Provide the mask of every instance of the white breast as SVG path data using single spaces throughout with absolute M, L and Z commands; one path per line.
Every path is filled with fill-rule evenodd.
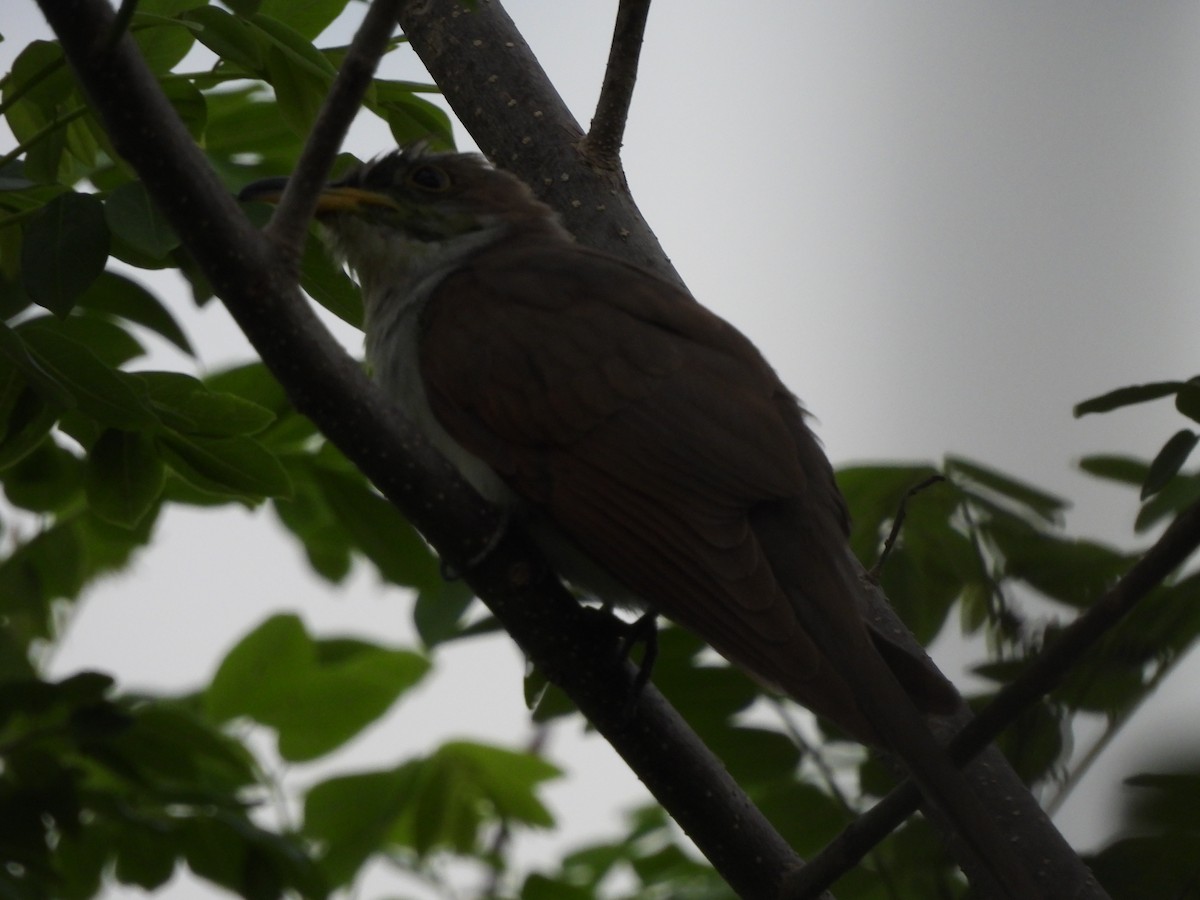
M 498 230 L 485 229 L 440 243 L 404 239 L 396 232 L 383 242 L 377 229 L 357 227 L 356 219 L 344 220 L 332 236 L 335 249 L 360 276 L 365 309 L 366 356 L 374 378 L 414 424 L 480 494 L 497 505 L 509 506 L 517 502 L 514 494 L 488 465 L 465 449 L 444 430 L 430 408 L 420 370 L 418 344 L 421 314 L 436 286 L 468 256 L 499 237 Z

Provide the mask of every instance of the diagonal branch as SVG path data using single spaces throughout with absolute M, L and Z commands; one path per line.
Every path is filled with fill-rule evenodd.
M 614 33 L 597 107 L 588 133 L 583 142 L 583 153 L 591 161 L 600 167 L 618 168 L 620 151 L 637 76 L 637 69 L 651 0 L 621 0 L 615 20 Z
M 681 280 L 637 207 L 619 170 L 591 165 L 582 151 L 584 133 L 499 0 L 462 6 L 450 0 L 404 0 L 398 17 L 409 43 L 433 77 L 457 117 L 483 151 L 496 165 L 513 171 L 532 187 L 537 195 L 560 213 L 564 223 L 581 243 L 622 256 L 676 282 Z
M 1084 655 L 1134 608 L 1139 601 L 1160 584 L 1200 546 L 1200 502 L 1185 510 L 1131 569 L 1084 614 L 1067 627 L 950 742 L 949 753 L 956 762 L 964 763 L 975 756 L 1032 704 L 1059 685 Z M 921 796 L 911 781 L 899 786 L 823 848 L 789 884 L 791 900 L 815 896 L 856 865 L 877 844 L 916 810 Z
M 294 170 L 288 180 L 278 205 L 264 232 L 277 243 L 290 258 L 298 259 L 303 246 L 305 230 L 315 210 L 317 196 L 327 178 L 331 165 L 359 108 L 392 33 L 400 0 L 373 0 L 353 40 L 332 84 Z

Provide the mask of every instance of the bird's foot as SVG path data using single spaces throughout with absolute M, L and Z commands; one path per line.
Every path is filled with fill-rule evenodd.
M 650 679 L 658 651 L 657 615 L 652 612 L 647 612 L 633 622 L 627 624 L 620 646 L 621 657 L 628 659 L 637 642 L 644 645 L 643 655 L 637 665 L 637 672 L 630 691 L 632 701 L 636 702 Z
M 657 613 L 648 612 L 631 622 L 615 616 L 613 604 L 606 602 L 599 608 L 585 607 L 600 620 L 600 624 L 614 636 L 617 642 L 617 662 L 621 664 L 628 660 L 632 662 L 632 652 L 639 642 L 645 646 L 640 659 L 635 662 L 636 672 L 629 686 L 629 697 L 631 704 L 636 702 L 642 691 L 649 682 L 658 651 L 657 632 Z

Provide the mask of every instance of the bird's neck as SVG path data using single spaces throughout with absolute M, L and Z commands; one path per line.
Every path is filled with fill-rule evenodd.
M 330 232 L 330 241 L 336 253 L 344 259 L 361 287 L 369 333 L 373 320 L 388 312 L 381 305 L 408 304 L 427 295 L 432 287 L 469 257 L 502 238 L 508 229 L 502 222 L 438 241 L 416 239 L 398 231 L 384 231 L 351 219 Z
M 492 469 L 463 448 L 444 430 L 429 406 L 419 366 L 420 315 L 441 282 L 476 255 L 487 252 L 494 245 L 528 229 L 523 223 L 498 222 L 442 241 L 423 241 L 396 235 L 383 241 L 374 229 L 344 229 L 335 234 L 339 250 L 360 281 L 365 309 L 366 357 L 375 379 L 411 420 L 482 495 L 501 506 L 515 502 L 512 493 Z M 570 239 L 553 219 L 546 220 L 547 231 L 557 230 L 566 241 Z

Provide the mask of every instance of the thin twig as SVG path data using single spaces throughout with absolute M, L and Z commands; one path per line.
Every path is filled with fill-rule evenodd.
M 972 513 L 969 496 L 959 505 L 969 539 L 981 572 L 986 581 L 988 589 L 987 602 L 989 616 L 1000 624 L 1000 638 L 1007 640 L 1011 629 L 1008 624 L 1015 617 L 1000 581 L 995 572 L 995 566 L 989 562 L 989 555 L 985 552 L 980 539 L 980 530 Z
M 0 88 L 3 92 L 3 99 L 0 103 L 0 115 L 7 115 L 8 110 L 27 94 L 49 77 L 65 66 L 65 59 L 59 56 L 44 65 L 31 76 L 22 80 L 10 90 L 11 72 L 0 78 Z
M 86 106 L 79 106 L 65 113 L 58 115 L 26 140 L 10 151 L 0 156 L 0 167 L 4 166 L 26 154 L 29 149 L 50 135 L 86 114 L 88 110 Z
M 1200 502 L 1188 508 L 1113 588 L 1067 628 L 983 709 L 950 743 L 948 751 L 955 763 L 964 764 L 995 738 L 1027 708 L 1059 684 L 1082 656 L 1200 546 Z M 806 865 L 790 884 L 789 900 L 801 900 L 819 895 L 854 866 L 875 846 L 917 809 L 920 794 L 911 782 L 904 782 L 843 831 Z
M 121 0 L 110 28 L 104 38 L 104 47 L 105 51 L 111 50 L 127 31 L 138 6 L 137 0 Z
M 1051 815 L 1056 815 L 1059 809 L 1071 792 L 1091 769 L 1093 765 L 1121 732 L 1124 727 L 1153 695 L 1161 683 L 1174 671 L 1178 662 L 1182 660 L 1182 655 L 1177 655 L 1172 663 L 1158 667 L 1149 682 L 1135 701 L 1110 720 L 1103 733 L 1066 775 L 1061 784 L 1055 786 L 1055 794 L 1043 804 Z
M 931 486 L 946 481 L 945 475 L 933 474 L 908 489 L 901 500 L 889 534 L 884 543 L 879 559 L 869 571 L 869 575 L 874 579 L 878 580 L 884 566 L 899 536 L 907 515 L 907 504 L 912 497 Z
M 484 860 L 490 860 L 490 873 L 483 886 L 481 897 L 490 898 L 501 896 L 502 883 L 504 879 L 504 858 L 513 836 L 510 820 L 502 817 L 495 833 L 483 855 Z M 546 747 L 551 733 L 547 723 L 541 722 L 536 724 L 532 734 L 525 747 L 523 752 L 544 760 Z
M 588 134 L 584 139 L 585 154 L 595 163 L 611 167 L 617 166 L 636 79 L 644 32 L 651 0 L 621 0 L 616 16 L 612 43 L 600 94 Z
M 318 115 L 314 126 L 274 213 L 264 232 L 288 254 L 298 260 L 308 222 L 315 210 L 318 194 L 326 180 L 333 161 L 370 85 L 379 60 L 390 43 L 400 0 L 373 0 L 355 35 Z

